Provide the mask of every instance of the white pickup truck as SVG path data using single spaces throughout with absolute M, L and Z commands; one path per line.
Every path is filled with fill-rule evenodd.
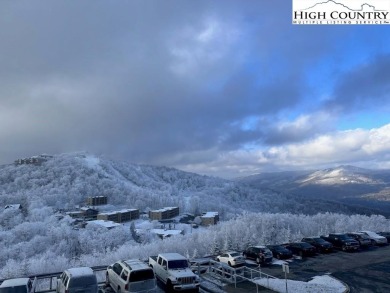
M 189 266 L 188 260 L 183 256 L 177 253 L 163 253 L 156 256 L 149 256 L 149 266 L 153 268 L 156 277 L 166 285 L 167 291 L 176 291 L 189 290 L 193 291 L 198 292 L 200 284 L 199 281 L 199 277 L 193 273 Z

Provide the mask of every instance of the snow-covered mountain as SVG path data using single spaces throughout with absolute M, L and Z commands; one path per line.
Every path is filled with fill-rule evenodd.
M 297 181 L 298 183 L 305 184 L 317 184 L 326 185 L 349 184 L 381 184 L 384 182 L 381 180 L 375 179 L 370 170 L 360 168 L 352 166 L 346 165 L 328 169 L 316 171 L 310 174 L 304 178 Z
M 370 207 L 376 209 L 382 213 L 388 215 L 390 214 L 390 197 L 388 191 L 390 187 L 390 170 L 372 170 L 346 165 L 321 170 L 277 172 L 257 174 L 252 176 L 238 179 L 238 182 L 245 183 L 253 187 L 263 189 L 268 188 L 280 192 L 287 193 L 297 198 L 316 199 L 324 199 L 350 205 Z
M 102 195 L 107 196 L 109 205 L 112 209 L 123 208 L 136 208 L 142 211 L 167 206 L 178 206 L 182 212 L 197 213 L 207 211 L 218 211 L 223 219 L 227 219 L 244 211 L 265 212 L 286 212 L 311 214 L 323 211 L 343 212 L 348 213 L 362 211 L 350 210 L 347 206 L 316 200 L 296 198 L 284 193 L 265 188 L 256 188 L 237 182 L 185 172 L 173 168 L 131 164 L 124 162 L 117 162 L 87 153 L 72 153 L 53 156 L 40 164 L 13 164 L 0 166 L 0 199 L 3 204 L 21 204 L 25 206 L 35 205 L 45 206 L 58 210 L 73 210 L 76 205 L 84 205 L 86 197 Z

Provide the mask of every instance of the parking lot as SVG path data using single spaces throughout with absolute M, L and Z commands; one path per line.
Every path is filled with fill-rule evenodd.
M 361 293 L 370 292 L 390 292 L 390 246 L 374 247 L 356 252 L 346 252 L 338 251 L 327 254 L 319 254 L 314 257 L 307 257 L 289 262 L 290 272 L 288 276 L 289 279 L 304 281 L 308 281 L 315 276 L 331 273 L 333 276 L 347 284 L 350 288 L 352 293 L 357 292 Z M 285 278 L 281 266 L 275 265 L 261 267 L 265 273 L 281 278 Z

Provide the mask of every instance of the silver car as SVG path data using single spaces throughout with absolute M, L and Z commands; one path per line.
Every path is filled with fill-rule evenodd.
M 65 270 L 61 275 L 59 279 L 57 279 L 57 284 L 56 293 L 98 293 L 98 284 L 96 276 L 91 268 L 87 267 L 79 267 L 77 268 L 73 268 Z

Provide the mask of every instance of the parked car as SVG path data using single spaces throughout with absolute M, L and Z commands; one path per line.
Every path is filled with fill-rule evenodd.
M 156 281 L 154 273 L 152 268 L 151 268 L 145 263 L 139 260 L 133 259 L 132 260 L 120 261 L 108 266 L 106 274 L 106 285 L 110 286 L 115 292 L 143 292 L 147 293 L 156 291 Z
M 347 233 L 347 235 L 359 242 L 361 248 L 366 248 L 371 246 L 372 244 L 371 240 L 368 236 L 363 233 L 359 232 L 350 232 L 352 233 Z
M 14 278 L 16 279 L 11 279 L 5 280 L 1 283 L 0 288 L 0 293 L 34 293 L 35 291 L 35 286 L 36 282 L 31 281 L 31 279 L 27 278 Z
M 61 275 L 59 279 L 57 279 L 57 284 L 56 293 L 77 293 L 81 292 L 86 293 L 98 293 L 98 284 L 96 276 L 91 268 L 87 267 L 78 267 L 76 268 L 71 268 L 64 271 Z
M 332 252 L 333 250 L 333 245 L 329 242 L 319 237 L 305 237 L 300 241 L 308 243 L 316 248 L 317 251 L 323 253 L 328 252 Z
M 314 256 L 316 253 L 316 248 L 308 243 L 304 242 L 293 242 L 295 243 L 291 243 L 285 244 L 285 247 L 291 251 L 293 252 L 291 253 L 298 255 L 302 257 L 305 256 Z
M 388 243 L 386 237 L 377 234 L 377 233 L 370 231 L 360 231 L 360 232 L 365 234 L 366 235 L 370 238 L 373 245 L 386 245 Z
M 252 246 L 247 248 L 247 249 L 243 251 L 243 255 L 246 259 L 250 259 L 255 260 L 257 264 L 268 264 L 272 263 L 272 260 L 273 256 L 271 251 L 265 246 Z
M 381 236 L 386 237 L 386 238 L 389 244 L 390 242 L 390 232 L 377 232 L 377 234 Z
M 331 233 L 327 236 L 323 236 L 325 235 L 319 236 L 323 239 L 333 244 L 334 247 L 340 249 L 344 251 L 355 251 L 359 249 L 360 247 L 359 242 L 358 242 L 346 234 L 340 233 Z
M 245 260 L 240 253 L 234 251 L 231 251 L 224 253 L 216 257 L 216 260 L 220 262 L 228 264 L 228 265 L 233 267 L 236 266 L 244 265 L 245 264 Z
M 275 258 L 280 259 L 287 259 L 292 257 L 293 255 L 293 254 L 290 250 L 285 247 L 281 245 L 267 245 L 267 246 L 270 250 Z

